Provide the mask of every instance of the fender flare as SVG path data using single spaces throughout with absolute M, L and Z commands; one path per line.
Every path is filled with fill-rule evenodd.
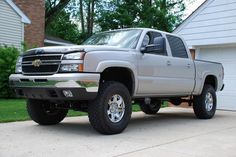
M 203 80 L 200 87 L 199 92 L 201 93 L 205 84 L 207 76 L 208 78 L 208 76 L 212 76 L 216 79 L 215 80 L 216 85 L 215 90 L 219 89 L 218 88 L 218 82 L 217 78 L 214 74 L 210 73 L 205 73 L 203 79 L 201 80 Z
M 130 70 L 130 71 L 133 76 L 134 85 L 133 94 L 135 94 L 137 90 L 138 86 L 137 70 L 135 65 L 130 63 L 131 62 L 124 61 L 111 60 L 107 61 L 103 61 L 99 63 L 96 69 L 96 72 L 101 73 L 105 70 L 105 69 L 114 67 L 125 68 L 129 70 Z

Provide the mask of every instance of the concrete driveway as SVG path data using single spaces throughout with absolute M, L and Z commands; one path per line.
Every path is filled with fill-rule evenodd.
M 133 113 L 132 118 L 128 127 L 122 134 L 106 136 L 99 134 L 93 130 L 88 121 L 87 117 L 80 117 L 66 118 L 61 124 L 53 126 L 40 126 L 31 121 L 22 122 L 6 123 L 0 124 L 0 157 L 36 157 L 34 156 L 45 157 L 51 156 L 60 157 L 70 157 L 74 156 L 79 157 L 115 157 L 113 156 L 130 157 L 145 156 L 150 157 L 154 156 L 167 157 L 236 157 L 236 112 L 224 111 L 218 111 L 214 119 L 208 120 L 201 120 L 195 119 L 192 109 L 172 108 L 163 108 L 156 116 L 150 116 L 146 115 L 141 112 Z

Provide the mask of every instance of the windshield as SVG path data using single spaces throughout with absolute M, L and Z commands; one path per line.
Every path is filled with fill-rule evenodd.
M 122 30 L 106 32 L 101 33 L 97 34 L 94 35 L 87 39 L 83 44 L 84 45 L 101 45 L 116 46 L 122 48 L 135 48 L 138 42 L 139 37 L 142 31 L 143 30 L 134 29 L 132 30 Z

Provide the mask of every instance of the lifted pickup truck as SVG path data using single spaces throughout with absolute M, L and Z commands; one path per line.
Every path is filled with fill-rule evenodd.
M 224 86 L 223 84 L 224 70 L 221 64 L 210 62 L 197 60 L 193 60 L 189 51 L 183 39 L 176 35 L 151 29 L 139 28 L 132 29 L 123 29 L 99 33 L 92 36 L 80 46 L 69 46 L 47 47 L 32 49 L 28 51 L 19 57 L 16 66 L 16 73 L 10 76 L 10 84 L 15 90 L 18 95 L 28 98 L 27 109 L 30 116 L 34 121 L 41 125 L 50 125 L 60 123 L 65 117 L 69 109 L 78 110 L 88 112 L 89 120 L 94 129 L 103 134 L 114 134 L 122 132 L 127 126 L 131 117 L 132 101 L 139 103 L 142 111 L 147 114 L 156 114 L 160 108 L 163 100 L 168 101 L 178 106 L 181 102 L 187 102 L 192 105 L 196 117 L 202 119 L 210 119 L 215 115 L 217 101 L 216 92 L 222 90 Z

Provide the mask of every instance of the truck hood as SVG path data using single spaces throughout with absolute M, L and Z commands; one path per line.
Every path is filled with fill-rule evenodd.
M 77 45 L 75 46 L 56 46 L 42 47 L 28 50 L 24 55 L 42 54 L 60 53 L 64 54 L 74 52 L 78 52 L 85 51 L 83 52 L 100 51 L 122 51 L 127 52 L 133 49 L 122 48 L 114 46 L 99 45 L 93 46 L 95 45 Z

